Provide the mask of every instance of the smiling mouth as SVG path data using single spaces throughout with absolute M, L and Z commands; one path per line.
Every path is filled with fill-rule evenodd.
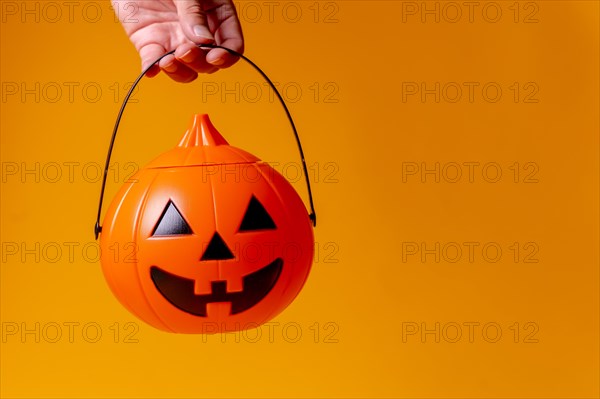
M 183 311 L 198 316 L 207 317 L 207 303 L 226 302 L 231 303 L 231 315 L 236 314 L 244 311 L 252 307 L 262 300 L 273 288 L 281 273 L 283 262 L 282 258 L 277 258 L 271 263 L 257 271 L 243 277 L 243 291 L 227 293 L 227 281 L 211 281 L 211 294 L 199 295 L 194 294 L 194 280 L 175 275 L 165 271 L 156 266 L 152 266 L 150 270 L 151 279 L 162 296 L 173 305 Z

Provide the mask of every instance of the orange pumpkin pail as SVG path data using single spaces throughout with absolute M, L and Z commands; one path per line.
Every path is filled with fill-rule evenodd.
M 287 307 L 299 293 L 307 278 L 313 261 L 314 246 L 313 225 L 315 221 L 314 212 L 309 215 L 302 200 L 288 181 L 270 166 L 251 154 L 229 145 L 204 113 L 194 116 L 178 146 L 162 154 L 139 171 L 129 182 L 123 185 L 107 209 L 102 228 L 97 221 L 95 231 L 100 240 L 102 270 L 113 293 L 128 310 L 143 321 L 161 330 L 180 333 L 218 333 L 255 328 L 273 318 Z M 129 257 L 118 257 L 109 249 L 127 245 L 135 249 Z M 109 152 L 109 159 L 121 115 L 125 106 L 125 102 L 118 117 Z M 98 215 L 101 211 L 101 197 Z

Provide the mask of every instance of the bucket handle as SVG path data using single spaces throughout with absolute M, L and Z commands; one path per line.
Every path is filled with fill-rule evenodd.
M 293 131 L 301 160 L 307 188 L 310 210 L 309 217 L 316 228 L 316 214 L 309 177 L 304 154 L 299 135 L 290 112 L 283 98 L 272 81 L 260 67 L 244 55 L 233 50 L 216 44 L 201 44 L 196 47 L 203 48 L 219 48 L 225 50 L 231 54 L 242 59 L 252 66 L 265 80 L 274 92 L 285 111 L 287 117 Z M 133 92 L 141 80 L 150 69 L 152 67 L 166 56 L 173 54 L 175 49 L 161 56 L 148 66 L 135 80 L 124 99 L 117 117 L 114 127 L 109 146 L 104 169 L 100 196 L 99 200 L 97 217 L 94 229 L 95 238 L 97 239 L 102 229 L 100 225 L 100 221 L 105 189 L 110 162 L 113 149 L 120 122 L 127 104 Z

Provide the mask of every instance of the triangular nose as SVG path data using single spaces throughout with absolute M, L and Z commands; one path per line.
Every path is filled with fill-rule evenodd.
M 202 261 L 217 260 L 222 260 L 233 259 L 234 255 L 228 247 L 225 242 L 219 234 L 215 232 L 202 256 L 200 260 Z

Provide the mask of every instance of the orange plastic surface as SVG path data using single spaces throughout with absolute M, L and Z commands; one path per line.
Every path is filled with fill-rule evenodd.
M 147 168 L 153 168 L 187 166 L 232 163 L 249 163 L 260 162 L 259 158 L 240 149 L 230 146 L 220 133 L 215 129 L 207 114 L 197 114 L 193 118 L 188 129 L 185 133 L 177 147 L 162 154 L 147 165 Z
M 274 317 L 286 308 L 298 294 L 307 278 L 312 263 L 314 249 L 313 228 L 302 200 L 287 180 L 272 168 L 247 152 L 231 147 L 212 125 L 207 115 L 196 115 L 178 146 L 158 157 L 134 176 L 133 181 L 123 186 L 108 208 L 100 237 L 102 268 L 108 284 L 119 301 L 132 313 L 150 325 L 165 331 L 183 333 L 213 333 L 254 328 Z

